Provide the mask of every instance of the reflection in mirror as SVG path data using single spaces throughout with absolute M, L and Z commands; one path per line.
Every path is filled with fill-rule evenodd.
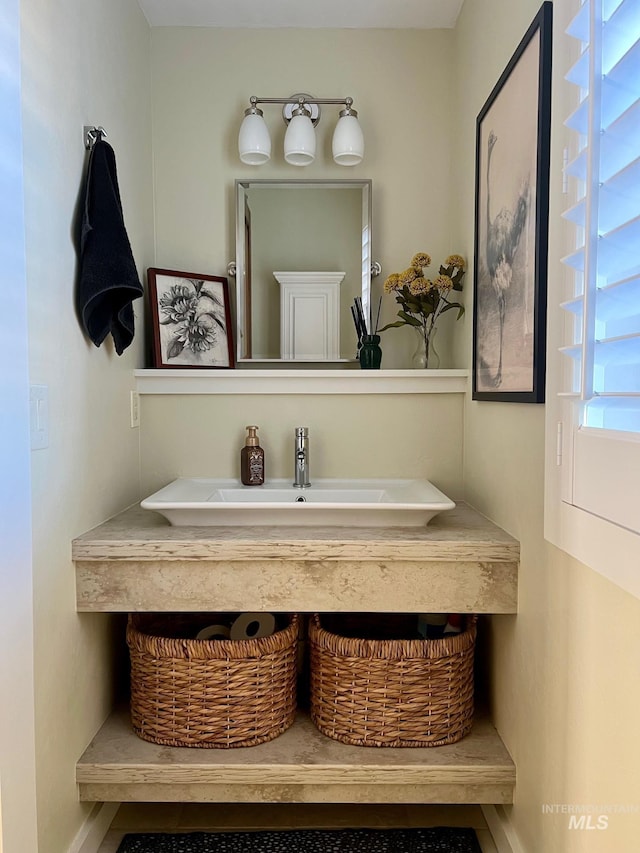
M 236 180 L 236 264 L 238 361 L 280 361 L 355 362 L 357 341 L 350 310 L 356 295 L 362 298 L 364 311 L 369 312 L 371 275 L 371 181 Z M 323 300 L 334 298 L 322 295 L 326 277 L 329 273 L 340 278 L 336 294 L 337 320 L 333 310 L 322 310 Z M 308 338 L 311 332 L 320 340 L 332 341 L 325 348 L 311 347 L 298 357 L 292 339 Z M 299 278 L 297 295 L 282 284 L 283 278 L 289 282 L 293 273 L 306 273 Z M 310 317 L 314 318 L 314 329 L 309 329 Z

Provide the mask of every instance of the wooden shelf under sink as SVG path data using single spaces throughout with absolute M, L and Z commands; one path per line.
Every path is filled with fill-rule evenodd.
M 515 782 L 515 765 L 496 731 L 484 714 L 478 715 L 471 733 L 457 744 L 431 748 L 406 748 L 400 749 L 348 746 L 321 735 L 306 714 L 300 712 L 293 726 L 275 740 L 258 746 L 234 749 L 195 749 L 167 747 L 145 742 L 133 733 L 126 708 L 111 715 L 77 763 L 77 778 L 81 801 L 154 802 L 444 803 L 511 804 Z
M 426 528 L 175 528 L 155 513 L 133 507 L 73 540 L 73 556 L 76 566 L 77 610 L 99 612 L 207 610 L 256 610 L 291 612 L 332 611 L 517 613 L 518 542 L 473 509 L 462 504 L 435 518 Z M 274 741 L 254 747 L 224 750 L 174 748 L 155 745 L 137 738 L 130 725 L 127 709 L 112 714 L 76 764 L 80 800 L 107 802 L 464 803 L 495 804 L 512 803 L 516 772 L 512 759 L 486 715 L 478 714 L 471 733 L 459 743 L 435 748 L 399 749 L 354 747 L 331 740 L 318 732 L 306 715 L 300 712 L 293 726 Z
M 439 515 L 425 528 L 240 528 L 172 527 L 159 514 L 133 507 L 73 541 L 73 556 L 76 566 L 77 610 L 86 612 L 169 611 L 209 611 L 214 601 L 217 609 L 285 612 L 336 611 L 516 613 L 519 558 L 519 543 L 462 502 L 454 510 Z

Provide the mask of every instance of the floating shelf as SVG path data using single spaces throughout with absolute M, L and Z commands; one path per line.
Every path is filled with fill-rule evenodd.
M 293 726 L 273 741 L 257 746 L 233 749 L 192 749 L 160 746 L 140 740 L 132 731 L 126 708 L 109 717 L 76 766 L 81 801 L 120 802 L 208 802 L 387 803 L 512 803 L 516 775 L 513 761 L 489 720 L 479 715 L 470 734 L 456 744 L 432 748 L 392 748 L 356 747 L 336 742 L 319 733 L 307 715 L 300 712 Z
M 519 543 L 468 506 L 460 504 L 452 511 L 438 515 L 426 528 L 353 529 L 335 528 L 174 528 L 158 515 L 135 506 L 74 540 L 73 553 L 77 575 L 77 609 L 81 611 L 204 610 L 215 606 L 229 610 L 291 610 L 516 613 Z M 478 713 L 471 733 L 457 744 L 433 748 L 401 749 L 350 746 L 324 737 L 301 711 L 290 729 L 270 743 L 230 750 L 173 748 L 147 743 L 134 735 L 126 708 L 108 719 L 76 765 L 80 800 L 103 802 L 456 803 L 511 804 L 516 776 L 515 765 L 487 716 Z
M 375 371 L 352 369 L 273 369 L 261 370 L 245 369 L 225 370 L 203 369 L 142 369 L 134 371 L 138 393 L 162 395 L 175 394 L 393 394 L 463 393 L 467 390 L 469 373 L 468 369 L 442 370 L 379 370 Z
M 400 528 L 172 527 L 156 513 L 133 507 L 74 540 L 71 552 L 76 565 L 77 610 L 82 611 L 210 611 L 212 600 L 226 610 L 339 611 L 516 613 L 519 543 L 463 502 L 453 510 L 439 514 L 425 527 Z

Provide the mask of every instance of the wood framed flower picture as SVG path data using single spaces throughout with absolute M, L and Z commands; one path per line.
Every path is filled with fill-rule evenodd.
M 225 277 L 156 268 L 149 268 L 147 272 L 153 334 L 153 367 L 166 368 L 234 368 L 234 361 L 228 283 Z

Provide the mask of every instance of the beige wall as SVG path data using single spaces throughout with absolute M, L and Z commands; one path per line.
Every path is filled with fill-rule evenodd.
M 522 542 L 518 617 L 495 617 L 491 625 L 492 701 L 495 722 L 516 762 L 518 777 L 515 806 L 509 812 L 525 851 L 532 853 L 605 853 L 637 850 L 638 815 L 611 815 L 607 831 L 568 831 L 568 815 L 542 814 L 542 804 L 640 804 L 640 743 L 635 733 L 640 695 L 637 660 L 640 637 L 640 602 L 543 540 L 544 406 L 472 402 L 466 400 L 464 483 L 468 500 Z M 472 257 L 475 118 L 539 7 L 539 0 L 527 0 L 514 5 L 506 0 L 477 0 L 465 3 L 456 31 L 458 131 L 456 161 L 459 237 L 462 250 Z M 563 203 L 561 194 L 561 84 L 566 53 L 561 34 L 571 15 L 572 1 L 559 0 L 554 4 L 555 20 L 553 146 L 551 184 L 550 311 L 554 311 L 560 269 L 559 216 Z M 459 360 L 471 363 L 471 337 L 468 325 L 459 341 Z
M 239 477 L 239 461 L 247 424 L 258 423 L 261 445 L 265 450 L 266 477 L 293 477 L 294 426 L 306 425 L 310 428 L 311 477 L 426 477 L 453 498 L 460 497 L 462 488 L 462 394 L 445 395 L 394 395 L 390 397 L 368 395 L 318 396 L 272 395 L 143 397 L 143 425 L 141 451 L 142 489 L 146 495 L 178 476 L 196 476 Z
M 385 272 L 374 285 L 377 299 L 386 273 L 405 268 L 416 250 L 430 251 L 436 260 L 457 249 L 451 242 L 450 185 L 452 122 L 451 31 L 231 30 L 160 28 L 152 30 L 155 211 L 158 266 L 224 275 L 228 261 L 235 256 L 234 180 L 238 178 L 373 179 L 373 257 L 381 261 Z M 237 476 L 239 452 L 246 423 L 259 423 L 265 446 L 269 476 L 291 476 L 292 428 L 302 424 L 311 426 L 314 476 L 428 476 L 447 492 L 461 495 L 461 397 L 399 395 L 391 404 L 382 397 L 188 397 L 144 398 L 142 406 L 142 465 L 143 493 L 179 475 Z M 285 164 L 281 153 L 285 129 L 280 107 L 264 107 L 273 142 L 273 159 L 261 169 L 241 165 L 237 155 L 237 132 L 250 95 L 282 97 L 296 90 L 322 97 L 353 96 L 366 139 L 365 161 L 358 167 L 346 169 L 335 165 L 329 152 L 338 109 L 326 106 L 317 129 L 319 156 L 313 165 L 299 171 Z M 383 334 L 383 367 L 409 367 L 415 344 L 411 329 L 394 329 Z M 386 296 L 382 324 L 395 316 L 395 302 Z M 445 329 L 439 335 L 445 359 L 449 350 Z
M 416 251 L 430 252 L 436 262 L 459 248 L 452 243 L 451 192 L 451 145 L 455 130 L 452 99 L 452 31 L 354 30 L 218 30 L 202 28 L 157 28 L 152 31 L 154 92 L 153 105 L 157 257 L 158 266 L 224 275 L 229 261 L 235 257 L 233 181 L 237 178 L 373 179 L 373 256 L 383 264 L 383 274 L 375 282 L 375 293 L 379 295 L 385 275 L 405 268 Z M 273 159 L 262 168 L 241 165 L 237 153 L 237 133 L 250 96 L 285 97 L 295 89 L 324 98 L 352 96 L 365 134 L 366 149 L 363 164 L 352 168 L 336 166 L 331 159 L 331 139 L 339 108 L 325 106 L 318 129 L 318 157 L 313 165 L 300 170 L 285 164 L 282 154 L 285 127 L 279 106 L 265 106 L 264 114 L 272 135 Z M 391 329 L 383 335 L 383 367 L 408 367 L 415 346 L 410 329 Z M 444 329 L 437 338 L 449 366 L 462 366 L 452 363 Z M 384 302 L 384 323 L 395 317 L 396 305 L 390 296 Z M 453 311 L 443 321 L 454 326 Z
M 152 261 L 152 217 L 149 28 L 136 3 L 125 0 L 98 3 L 22 0 L 22 53 L 26 239 L 31 382 L 49 386 L 49 448 L 31 453 L 32 470 L 38 832 L 40 853 L 59 853 L 66 850 L 90 808 L 77 802 L 74 764 L 110 709 L 112 685 L 110 673 L 113 642 L 108 618 L 79 615 L 75 612 L 74 572 L 70 557 L 71 539 L 136 500 L 139 492 L 138 431 L 129 427 L 129 397 L 133 368 L 144 363 L 141 330 L 131 348 L 119 359 L 110 343 L 97 349 L 83 337 L 75 314 L 73 294 L 76 260 L 72 239 L 74 214 L 85 158 L 81 128 L 86 124 L 103 124 L 115 149 L 126 224 L 140 272 Z

